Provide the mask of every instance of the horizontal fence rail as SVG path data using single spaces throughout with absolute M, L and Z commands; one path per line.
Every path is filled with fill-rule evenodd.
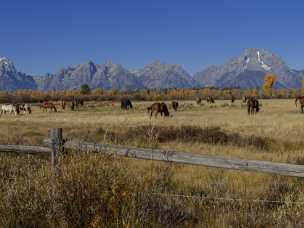
M 242 171 L 250 171 L 268 173 L 287 176 L 298 177 L 304 177 L 304 166 L 300 165 L 273 162 L 256 160 L 250 160 L 218 156 L 197 154 L 185 152 L 170 151 L 164 150 L 126 147 L 117 145 L 103 144 L 95 144 L 72 140 L 65 142 L 62 137 L 62 129 L 51 129 L 50 134 L 51 138 L 43 140 L 45 147 L 37 146 L 7 145 L 0 145 L 0 152 L 24 153 L 33 154 L 51 154 L 51 161 L 53 170 L 56 175 L 59 173 L 58 166 L 58 158 L 65 148 L 67 149 L 84 152 L 98 152 L 131 158 L 139 159 L 160 161 L 181 164 L 193 165 L 218 168 L 239 170 Z
M 103 152 L 125 157 L 138 159 L 162 161 L 176 163 L 192 165 L 211 167 L 229 169 L 239 170 L 244 171 L 251 171 L 269 173 L 282 175 L 289 176 L 300 177 L 304 177 L 304 166 L 291 164 L 270 162 L 266 161 L 240 159 L 209 155 L 204 155 L 196 154 L 185 152 L 181 152 L 162 150 L 151 149 L 135 148 L 128 148 L 120 146 L 115 145 L 103 144 L 96 144 L 70 141 L 65 144 L 65 148 L 81 151 Z
M 6 152 L 9 153 L 27 154 L 34 154 L 38 155 L 45 154 L 51 154 L 52 150 L 49 148 L 44 147 L 40 146 L 35 146 L 17 145 L 0 145 L 0 153 Z

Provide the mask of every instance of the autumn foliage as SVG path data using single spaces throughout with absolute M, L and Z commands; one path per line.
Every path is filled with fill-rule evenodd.
M 272 94 L 273 87 L 275 83 L 277 80 L 277 76 L 273 74 L 267 74 L 264 79 L 263 92 L 265 96 L 266 94 L 266 96 L 270 97 L 274 94 Z

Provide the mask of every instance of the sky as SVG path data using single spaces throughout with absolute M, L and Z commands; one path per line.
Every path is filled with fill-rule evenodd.
M 19 71 L 36 75 L 56 72 L 63 67 L 71 66 L 90 61 L 101 63 L 110 60 L 114 63 L 119 63 L 130 69 L 140 68 L 156 59 L 166 63 L 181 64 L 189 73 L 194 73 L 212 65 L 222 64 L 239 55 L 247 48 L 267 48 L 280 56 L 294 69 L 304 69 L 304 31 L 303 27 L 304 17 L 304 0 L 298 0 L 193 0 L 47 0 L 0 0 L 0 56 L 6 56 L 14 62 Z

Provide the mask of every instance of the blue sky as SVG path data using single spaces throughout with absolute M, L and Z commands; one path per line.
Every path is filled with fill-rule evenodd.
M 0 28 L 0 56 L 6 56 L 13 60 L 20 71 L 33 74 L 55 73 L 60 68 L 85 62 L 91 60 L 99 64 L 109 59 L 116 63 L 120 63 L 129 68 L 137 68 L 158 59 L 167 63 L 175 63 L 180 64 L 191 73 L 201 70 L 210 65 L 221 64 L 233 57 L 237 56 L 246 48 L 253 47 L 270 49 L 282 57 L 292 67 L 298 69 L 304 69 L 304 31 L 303 27 L 304 17 L 304 1 L 300 0 L 287 1 L 283 0 L 191 0 L 93 0 L 25 0 L 1 1 Z

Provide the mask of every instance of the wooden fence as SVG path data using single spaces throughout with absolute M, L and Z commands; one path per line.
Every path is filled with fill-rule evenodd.
M 56 176 L 59 170 L 58 162 L 58 158 L 65 149 L 88 152 L 99 152 L 136 159 L 152 160 L 159 161 L 183 164 L 230 169 L 245 171 L 251 171 L 268 173 L 296 177 L 304 177 L 304 166 L 291 164 L 270 162 L 269 161 L 249 160 L 209 155 L 195 154 L 188 152 L 182 152 L 153 149 L 134 148 L 115 145 L 86 143 L 72 140 L 64 142 L 62 135 L 62 129 L 51 129 L 50 134 L 50 138 L 44 140 L 45 147 L 39 146 L 7 145 L 0 145 L 0 152 L 10 152 L 12 153 L 41 155 L 44 154 L 51 155 L 51 161 L 53 172 Z

